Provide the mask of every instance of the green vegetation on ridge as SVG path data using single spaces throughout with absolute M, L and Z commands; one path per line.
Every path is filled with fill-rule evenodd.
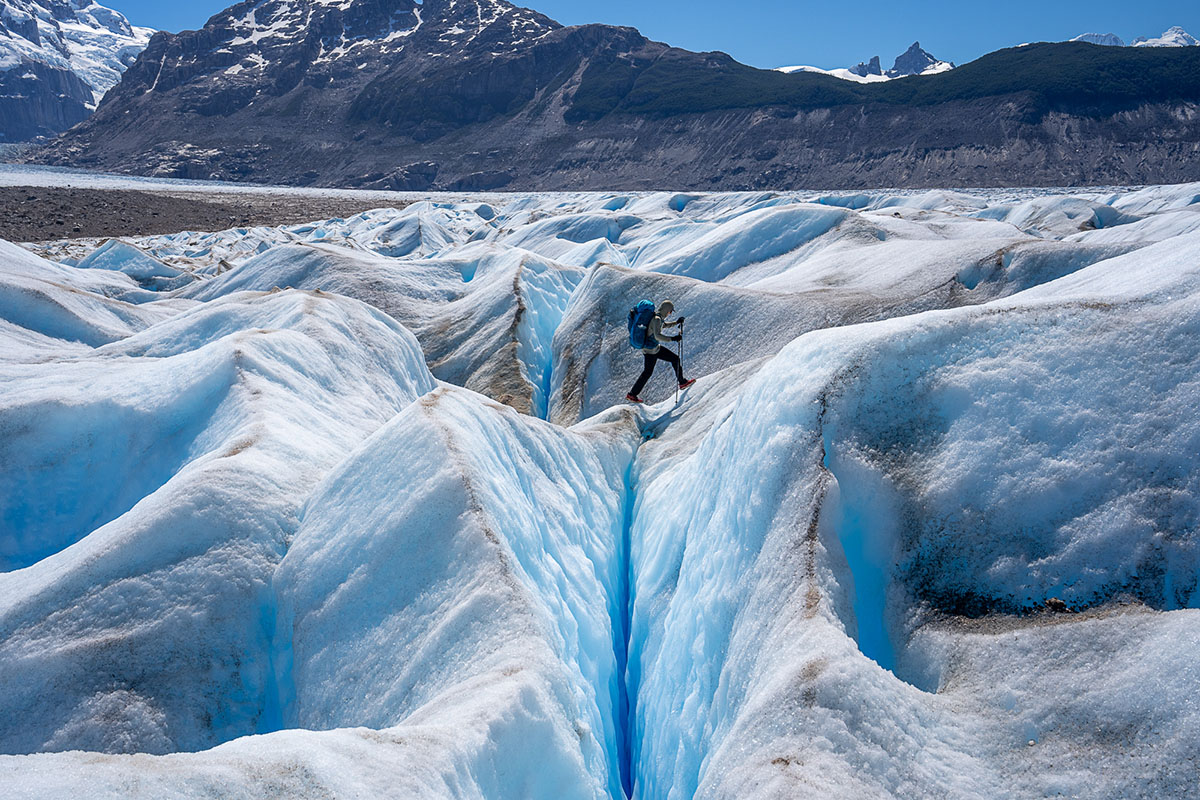
M 674 49 L 648 64 L 619 61 L 594 64 L 586 70 L 567 117 L 572 121 L 594 120 L 613 112 L 665 116 L 740 108 L 773 107 L 806 110 L 852 105 L 884 104 L 922 106 L 1024 93 L 1045 110 L 1060 109 L 1086 113 L 1109 113 L 1151 102 L 1200 102 L 1200 48 L 1118 48 L 1079 43 L 1043 43 L 997 51 L 949 72 L 872 84 L 859 84 L 816 73 L 785 73 L 748 67 L 721 53 L 696 54 Z

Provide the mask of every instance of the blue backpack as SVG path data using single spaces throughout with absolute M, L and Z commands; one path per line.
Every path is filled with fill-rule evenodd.
M 628 326 L 630 337 L 630 345 L 635 349 L 653 348 L 657 343 L 649 331 L 649 326 L 656 313 L 656 308 L 653 302 L 649 300 L 642 300 L 629 311 Z

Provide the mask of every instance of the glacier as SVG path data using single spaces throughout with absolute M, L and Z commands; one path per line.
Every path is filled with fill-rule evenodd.
M 0 791 L 18 797 L 790 798 L 801 797 L 1193 797 L 1200 732 L 1200 421 L 1200 184 L 1126 189 L 827 193 L 449 195 L 303 225 L 0 247 Z M 620 400 L 642 366 L 625 335 L 626 310 L 640 298 L 671 299 L 686 318 L 683 361 L 697 383 L 681 395 L 657 373 L 641 407 Z

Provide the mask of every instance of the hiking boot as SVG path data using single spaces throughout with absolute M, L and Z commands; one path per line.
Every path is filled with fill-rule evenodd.
M 697 379 L 687 380 L 679 383 L 679 389 L 685 389 L 689 387 L 695 383 Z
M 644 401 L 636 395 L 630 393 L 626 395 L 626 399 L 631 402 L 637 404 L 642 404 Z

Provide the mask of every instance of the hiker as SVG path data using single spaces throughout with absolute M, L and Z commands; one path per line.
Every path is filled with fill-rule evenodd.
M 642 352 L 644 359 L 644 369 L 625 399 L 635 403 L 642 403 L 640 393 L 652 375 L 659 360 L 672 364 L 680 390 L 690 386 L 696 381 L 685 379 L 679 357 L 661 344 L 672 341 L 682 342 L 682 333 L 670 336 L 663 333 L 663 328 L 682 327 L 685 320 L 684 316 L 673 322 L 664 321 L 675 311 L 672 301 L 663 301 L 656 311 L 652 301 L 644 300 L 630 311 L 629 322 L 631 345 Z

